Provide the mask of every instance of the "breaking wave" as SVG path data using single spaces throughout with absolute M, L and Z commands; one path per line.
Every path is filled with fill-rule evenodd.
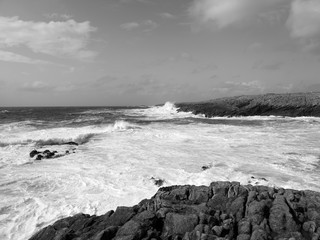
M 15 138 L 8 141 L 0 141 L 0 147 L 5 147 L 15 145 L 27 145 L 32 144 L 39 147 L 41 146 L 56 145 L 70 144 L 72 142 L 81 145 L 87 143 L 95 136 L 101 134 L 128 130 L 139 129 L 140 127 L 123 120 L 116 120 L 113 124 L 109 124 L 103 127 L 96 127 L 70 128 L 58 128 L 54 129 L 42 130 L 29 131 L 27 135 L 23 135 L 26 133 L 21 132 L 21 136 L 17 135 Z M 34 138 L 33 139 L 33 135 L 38 137 Z
M 42 140 L 36 141 L 35 145 L 38 146 L 58 145 L 71 144 L 76 144 L 81 145 L 91 141 L 89 140 L 98 134 L 90 133 L 89 134 L 79 135 L 79 136 L 75 138 L 63 139 L 56 138 L 52 139 Z
M 163 105 L 159 106 L 152 106 L 148 108 L 144 109 L 137 109 L 129 110 L 128 109 L 127 114 L 133 115 L 141 117 L 142 116 L 151 120 L 159 120 L 172 119 L 191 118 L 200 117 L 190 112 L 178 112 L 178 109 L 173 102 L 167 102 Z

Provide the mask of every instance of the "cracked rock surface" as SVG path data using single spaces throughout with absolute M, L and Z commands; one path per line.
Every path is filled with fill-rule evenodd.
M 163 239 L 174 240 L 178 239 L 193 240 L 235 239 L 239 240 L 282 239 L 295 240 L 303 239 L 318 240 L 320 235 L 320 193 L 312 191 L 300 191 L 289 189 L 279 189 L 263 186 L 241 185 L 237 182 L 213 182 L 208 186 L 173 186 L 160 188 L 156 194 L 150 199 L 146 199 L 132 207 L 119 207 L 114 211 L 110 211 L 101 216 L 92 216 L 84 214 L 80 214 L 62 219 L 36 233 L 30 240 L 104 240 L 113 239 L 120 240 L 151 239 Z

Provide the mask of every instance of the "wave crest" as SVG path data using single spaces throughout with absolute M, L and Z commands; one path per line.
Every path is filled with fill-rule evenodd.
M 94 137 L 97 134 L 91 133 L 87 133 L 89 134 L 84 134 L 77 136 L 79 137 L 73 138 L 64 139 L 62 138 L 55 138 L 44 140 L 39 140 L 35 142 L 35 145 L 40 147 L 41 146 L 56 145 L 60 145 L 69 144 L 72 142 L 81 145 L 86 143 L 90 141 L 90 139 Z

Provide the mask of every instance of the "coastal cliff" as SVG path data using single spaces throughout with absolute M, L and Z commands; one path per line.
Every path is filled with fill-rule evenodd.
M 195 114 L 203 114 L 207 117 L 224 116 L 252 116 L 256 115 L 265 116 L 271 115 L 295 117 L 302 116 L 313 116 L 320 117 L 320 92 L 315 93 L 299 93 L 277 94 L 253 95 L 221 98 L 202 102 L 192 103 L 180 103 L 176 104 L 179 110 L 179 111 L 192 112 Z
M 113 239 L 117 240 L 152 239 L 168 239 L 201 240 L 228 239 L 247 240 L 270 239 L 319 239 L 320 233 L 320 193 L 309 191 L 300 191 L 288 189 L 279 189 L 263 186 L 241 185 L 236 182 L 213 182 L 208 186 L 173 186 L 160 188 L 156 194 L 150 199 L 146 199 L 132 207 L 119 207 L 114 211 L 110 211 L 101 216 L 93 216 L 81 214 L 62 219 L 36 233 L 30 240 L 67 240 L 71 239 L 84 240 L 102 240 Z

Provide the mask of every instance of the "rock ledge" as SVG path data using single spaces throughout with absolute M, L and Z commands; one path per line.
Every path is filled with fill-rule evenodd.
M 191 112 L 195 114 L 203 114 L 207 117 L 222 116 L 252 116 L 256 115 L 267 116 L 271 115 L 295 117 L 302 116 L 313 116 L 320 117 L 320 93 L 298 93 L 276 94 L 252 95 L 222 98 L 196 103 L 180 103 L 176 104 L 180 111 Z
M 152 198 L 143 200 L 139 204 L 132 207 L 119 207 L 114 211 L 110 211 L 101 216 L 92 216 L 84 214 L 80 214 L 62 219 L 36 233 L 30 240 L 104 240 L 113 239 L 117 240 L 160 239 L 208 240 L 223 239 L 251 240 L 264 239 L 307 239 L 318 240 L 320 235 L 320 193 L 309 191 L 300 191 L 288 189 L 277 189 L 264 186 L 241 185 L 237 182 L 213 182 L 208 186 L 173 186 L 160 188 Z

